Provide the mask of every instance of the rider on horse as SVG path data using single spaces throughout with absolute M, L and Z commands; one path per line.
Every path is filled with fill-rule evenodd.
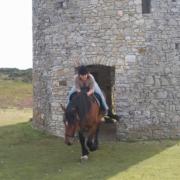
M 101 109 L 103 114 L 106 115 L 108 113 L 108 109 L 109 109 L 104 96 L 99 86 L 95 80 L 95 79 L 92 74 L 90 74 L 86 67 L 87 66 L 81 65 L 78 70 L 78 74 L 76 75 L 75 76 L 74 81 L 74 85 L 70 91 L 68 97 L 68 105 L 71 100 L 74 94 L 75 94 L 81 91 L 81 89 L 85 88 L 88 89 L 87 94 L 89 96 L 93 94 L 94 93 L 97 98 L 100 102 Z

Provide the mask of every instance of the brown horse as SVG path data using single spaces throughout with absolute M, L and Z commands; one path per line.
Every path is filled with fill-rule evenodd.
M 66 109 L 62 107 L 64 111 L 65 136 L 65 143 L 70 146 L 73 142 L 74 137 L 76 132 L 78 132 L 80 142 L 82 151 L 82 154 L 81 159 L 88 159 L 89 150 L 93 151 L 97 150 L 98 146 L 98 134 L 102 116 L 99 105 L 96 100 L 95 96 L 94 95 L 88 96 L 87 95 L 86 91 L 81 91 L 80 93 L 76 94 L 73 96 L 71 101 L 69 104 Z

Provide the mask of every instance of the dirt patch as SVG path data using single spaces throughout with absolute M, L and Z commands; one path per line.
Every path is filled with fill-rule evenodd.
M 32 97 L 28 97 L 26 98 L 21 100 L 15 105 L 19 108 L 32 108 L 33 104 L 33 102 Z
M 99 132 L 100 142 L 101 140 L 104 141 L 115 141 L 116 139 L 116 124 L 114 123 L 107 123 L 103 122 L 100 127 L 100 134 Z

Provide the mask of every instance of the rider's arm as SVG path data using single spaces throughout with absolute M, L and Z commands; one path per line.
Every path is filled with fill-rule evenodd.
M 89 82 L 89 91 L 87 93 L 88 96 L 94 93 L 94 90 L 95 84 L 93 76 L 90 74 L 89 75 L 89 80 L 88 78 Z
M 92 95 L 94 92 L 93 88 L 92 90 L 91 88 L 87 93 L 88 96 Z
M 79 79 L 78 75 L 75 75 L 74 80 L 75 88 L 77 92 L 80 92 L 81 91 Z

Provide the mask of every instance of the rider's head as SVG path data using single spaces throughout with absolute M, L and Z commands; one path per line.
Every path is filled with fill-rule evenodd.
M 84 75 L 88 74 L 88 70 L 86 66 L 82 65 L 81 65 L 78 70 L 78 74 L 80 75 Z
M 83 80 L 86 80 L 88 76 L 89 71 L 88 70 L 86 66 L 83 65 L 79 67 L 78 72 L 79 77 Z

